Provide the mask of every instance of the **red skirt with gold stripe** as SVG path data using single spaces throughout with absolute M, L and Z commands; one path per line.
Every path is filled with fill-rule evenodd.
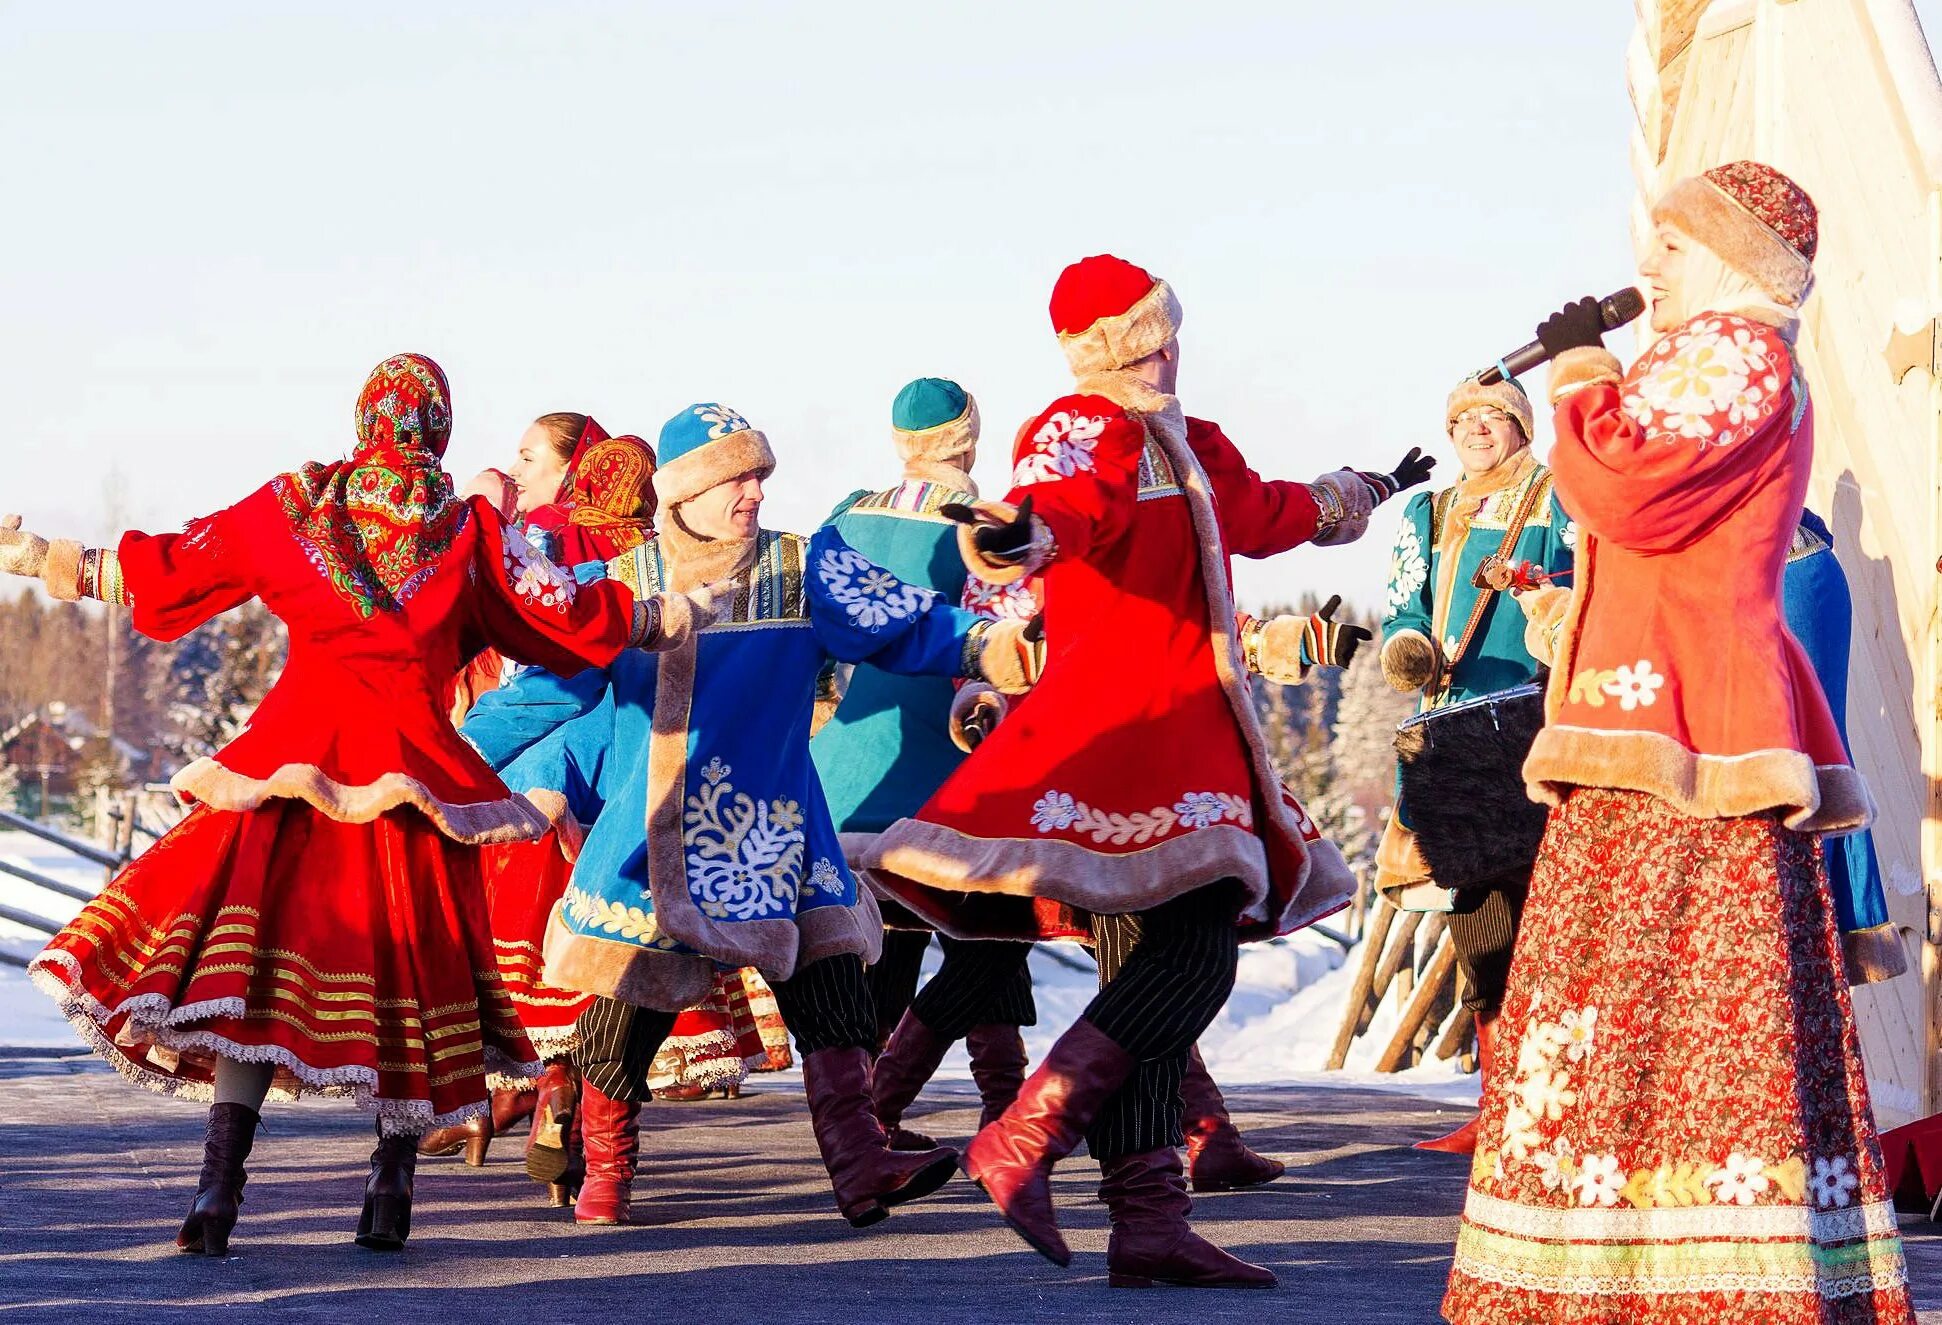
M 541 1058 L 550 1059 L 570 1054 L 578 1045 L 577 1018 L 592 1001 L 591 995 L 552 986 L 543 980 L 543 943 L 549 920 L 570 880 L 573 868 L 555 829 L 533 842 L 488 846 L 482 852 L 494 953 L 498 970 L 523 1029 Z
M 1578 788 L 1552 813 L 1532 882 L 1496 1036 L 1497 1061 L 1485 1085 L 1477 1149 L 1444 1312 L 1455 1325 L 1914 1325 L 1901 1248 L 1886 1182 L 1818 839 L 1785 829 L 1772 814 L 1730 819 L 1696 819 L 1643 792 Z
M 275 1064 L 272 1098 L 311 1094 L 354 1096 L 393 1133 L 462 1121 L 487 1107 L 487 1072 L 531 1075 L 537 1062 L 494 964 L 477 849 L 450 841 L 416 810 L 396 808 L 365 824 L 334 821 L 302 801 L 278 798 L 248 812 L 199 807 L 112 881 L 32 962 L 32 976 L 62 1007 L 85 1041 L 127 1077 L 160 1092 L 208 1100 L 216 1058 Z

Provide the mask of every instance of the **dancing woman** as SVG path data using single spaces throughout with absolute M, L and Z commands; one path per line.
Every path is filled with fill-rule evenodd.
M 197 805 L 176 828 L 122 871 L 31 964 L 34 982 L 57 999 L 83 1039 L 128 1078 L 156 1091 L 212 1102 L 199 1189 L 176 1242 L 183 1250 L 223 1255 L 235 1221 L 260 1108 L 268 1093 L 352 1095 L 377 1116 L 379 1137 L 356 1239 L 367 1248 L 399 1249 L 408 1235 L 416 1134 L 486 1109 L 488 1070 L 532 1071 L 534 1059 L 493 965 L 476 847 L 538 837 L 547 820 L 505 786 L 449 726 L 444 693 L 465 657 L 486 645 L 566 673 L 609 660 L 631 642 L 665 647 L 695 615 L 686 598 L 638 601 L 620 587 L 579 588 L 495 517 L 483 499 L 457 500 L 439 461 L 452 428 L 449 389 L 440 368 L 424 356 L 399 355 L 376 368 L 357 400 L 356 445 L 347 461 L 306 465 L 177 534 L 126 534 L 112 551 L 0 528 L 0 571 L 40 577 L 54 597 L 124 603 L 143 634 L 170 640 L 255 597 L 289 626 L 289 662 L 242 736 L 176 774 L 173 786 Z
M 1803 649 L 1784 626 L 1780 587 L 1813 461 L 1813 408 L 1792 349 L 1818 238 L 1815 206 L 1791 179 L 1757 162 L 1735 162 L 1678 183 L 1655 205 L 1656 239 L 1642 272 L 1652 289 L 1655 345 L 1626 372 L 1602 346 L 1597 305 L 1583 300 L 1545 322 L 1539 336 L 1554 355 L 1556 490 L 1580 526 L 1574 588 L 1554 653 L 1548 718 L 1524 769 L 1532 795 L 1554 806 L 1534 873 L 1498 1029 L 1503 1065 L 1486 1079 L 1475 1164 L 1444 1310 L 1452 1322 L 1733 1322 L 1900 1325 L 1913 1322 L 1818 835 L 1864 829 L 1873 811 Z

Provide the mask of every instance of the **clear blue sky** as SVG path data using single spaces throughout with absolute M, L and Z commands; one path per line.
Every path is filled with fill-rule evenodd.
M 1043 312 L 1052 278 L 1073 257 L 1113 250 L 1171 279 L 1186 304 L 1183 398 L 1190 412 L 1220 420 L 1264 474 L 1304 479 L 1346 463 L 1385 468 L 1410 444 L 1441 445 L 1441 400 L 1456 379 L 1517 342 L 1561 299 L 1628 281 L 1629 125 L 1622 61 L 1633 13 L 1625 3 L 1102 4 L 1053 4 L 103 4 L 0 3 L 0 136 L 9 260 L 0 271 L 0 502 L 51 533 L 103 536 L 112 475 L 129 525 L 164 528 L 235 499 L 279 470 L 344 451 L 353 397 L 369 365 L 401 348 L 431 353 L 455 384 L 454 472 L 507 462 L 522 426 L 547 409 L 589 410 L 612 430 L 647 434 L 690 399 L 727 400 L 770 433 L 781 460 L 765 523 L 806 530 L 847 490 L 890 482 L 889 398 L 912 375 L 954 375 L 979 396 L 988 432 L 980 479 L 1001 488 L 1012 431 L 1068 382 Z M 1375 603 L 1395 514 L 1355 550 L 1302 550 L 1241 571 L 1244 601 L 1317 590 Z

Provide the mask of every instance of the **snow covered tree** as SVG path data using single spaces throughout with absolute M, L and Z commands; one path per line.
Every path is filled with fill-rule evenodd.
M 19 773 L 10 763 L 0 762 L 0 810 L 9 811 L 17 811 L 19 796 Z
M 260 603 L 253 601 L 206 624 L 183 639 L 171 657 L 165 660 L 160 685 L 168 696 L 169 735 L 164 739 L 173 754 L 184 760 L 207 755 L 239 733 L 280 672 L 287 652 L 287 633 L 281 622 Z

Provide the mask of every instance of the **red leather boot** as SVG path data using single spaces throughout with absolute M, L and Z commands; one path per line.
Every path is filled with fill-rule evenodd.
M 518 1088 L 493 1088 L 491 1095 L 491 1119 L 495 1135 L 509 1134 L 532 1117 L 535 1111 L 537 1096 L 537 1085 L 531 1085 Z
M 1206 1068 L 1197 1047 L 1192 1050 L 1182 1086 L 1187 1163 L 1195 1192 L 1239 1190 L 1269 1183 L 1287 1171 L 1284 1163 L 1259 1155 L 1247 1145 L 1227 1112 L 1222 1094 Z
M 581 1141 L 585 1158 L 585 1172 L 575 1210 L 575 1220 L 583 1224 L 609 1225 L 630 1223 L 631 1193 L 639 1151 L 639 1104 L 619 1101 L 605 1095 L 590 1082 L 582 1080 L 579 1104 Z
M 177 1237 L 177 1247 L 184 1251 L 222 1257 L 226 1254 L 230 1233 L 237 1219 L 247 1175 L 244 1166 L 250 1152 L 259 1118 L 257 1111 L 241 1103 L 225 1102 L 212 1105 L 207 1119 L 204 1160 L 195 1198 Z
M 888 1136 L 893 1151 L 924 1151 L 936 1148 L 937 1142 L 927 1135 L 901 1127 L 903 1113 L 934 1075 L 952 1042 L 935 1032 L 913 1012 L 906 1011 L 881 1055 L 877 1058 L 872 1073 L 872 1102 L 875 1115 Z
M 1187 1222 L 1192 1208 L 1178 1152 L 1169 1147 L 1119 1158 L 1102 1164 L 1101 1200 L 1108 1206 L 1112 1227 L 1107 1254 L 1110 1286 L 1119 1287 L 1171 1286 L 1267 1289 L 1279 1283 L 1272 1270 L 1239 1260 L 1196 1234 Z
M 814 1132 L 841 1214 L 854 1227 L 867 1227 L 887 1217 L 891 1207 L 928 1195 L 947 1182 L 957 1165 L 958 1153 L 945 1147 L 913 1152 L 892 1150 L 871 1106 L 871 1052 L 859 1046 L 818 1050 L 803 1057 L 803 1077 Z
M 1122 1085 L 1135 1066 L 1133 1057 L 1083 1017 L 1061 1036 L 1040 1066 L 1024 1083 L 1014 1103 L 998 1120 L 981 1130 L 965 1152 L 964 1170 L 991 1198 L 1008 1224 L 1031 1246 L 1059 1266 L 1070 1265 L 1071 1253 L 1058 1229 L 1048 1182 L 1055 1162 L 1071 1153 L 1108 1098 Z
M 996 1121 L 1015 1100 L 1024 1081 L 1027 1059 L 1023 1040 L 1018 1027 L 1004 1024 L 988 1024 L 972 1027 L 965 1037 L 973 1076 L 982 1098 L 980 1129 Z
M 535 1094 L 535 1105 L 526 1148 L 525 1165 L 528 1176 L 535 1181 L 553 1186 L 564 1179 L 570 1165 L 570 1141 L 579 1094 L 577 1075 L 566 1061 L 556 1061 L 546 1064 Z
M 1457 1129 L 1443 1136 L 1414 1143 L 1414 1148 L 1419 1150 L 1461 1155 L 1473 1155 L 1476 1148 L 1480 1114 L 1474 1115 Z M 1494 1059 L 1494 1030 L 1496 1014 L 1487 1016 L 1479 1015 L 1476 1020 L 1478 1070 L 1481 1083 L 1487 1086 Z

